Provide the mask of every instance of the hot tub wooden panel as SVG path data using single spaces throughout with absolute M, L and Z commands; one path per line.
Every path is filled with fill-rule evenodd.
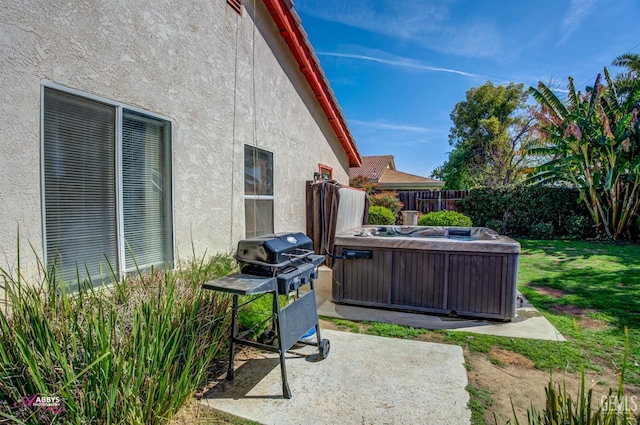
M 333 275 L 333 302 L 357 305 L 388 308 L 416 312 L 432 313 L 504 320 L 509 320 L 515 316 L 515 307 L 519 243 L 502 235 L 497 239 L 481 241 L 422 240 L 418 238 L 358 237 L 342 234 L 336 236 L 335 254 L 340 255 L 346 250 L 371 251 L 371 258 L 339 259 L 334 262 Z

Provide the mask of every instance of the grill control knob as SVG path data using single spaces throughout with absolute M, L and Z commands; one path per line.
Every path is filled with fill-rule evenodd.
M 301 285 L 300 277 L 294 277 L 289 284 L 289 291 L 291 292 L 297 290 Z

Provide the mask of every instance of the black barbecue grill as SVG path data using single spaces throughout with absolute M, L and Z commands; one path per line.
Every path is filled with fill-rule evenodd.
M 327 339 L 322 339 L 318 322 L 314 281 L 317 277 L 317 268 L 326 258 L 322 255 L 315 255 L 312 249 L 312 240 L 302 233 L 282 233 L 240 240 L 235 257 L 241 268 L 240 272 L 203 284 L 204 288 L 233 294 L 231 341 L 227 380 L 234 380 L 234 360 L 236 343 L 279 353 L 284 397 L 291 398 L 286 374 L 285 355 L 296 343 L 317 346 L 319 359 L 324 359 L 329 355 L 330 344 Z M 238 334 L 237 318 L 239 308 L 267 294 L 273 295 L 273 314 L 266 320 L 271 320 L 270 339 L 272 344 L 259 342 L 247 339 L 254 329 Z M 279 295 L 291 295 L 295 295 L 292 302 L 281 308 Z M 316 343 L 301 339 L 314 326 L 316 333 Z M 254 296 L 240 306 L 238 303 L 238 295 Z M 303 295 L 299 294 L 298 289 L 309 282 L 310 290 Z

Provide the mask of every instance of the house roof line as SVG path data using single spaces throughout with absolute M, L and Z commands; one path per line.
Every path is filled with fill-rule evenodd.
M 336 135 L 348 156 L 350 166 L 356 167 L 361 166 L 362 162 L 357 146 L 350 132 L 343 114 L 314 53 L 307 36 L 301 26 L 299 17 L 293 8 L 293 4 L 288 0 L 263 0 L 282 36 L 295 58 L 303 74 L 308 82 Z
M 431 178 L 418 175 L 399 171 L 395 170 L 385 170 L 382 175 L 381 179 L 384 179 L 384 174 L 390 172 L 394 174 L 423 179 L 426 181 L 431 181 L 440 183 L 441 181 L 442 180 L 433 179 Z
M 362 176 L 371 181 L 377 182 L 382 176 L 385 170 L 390 167 L 396 168 L 393 159 L 393 155 L 379 155 L 375 156 L 368 156 L 362 157 L 362 163 L 360 167 L 350 167 L 349 172 L 350 180 L 358 176 Z

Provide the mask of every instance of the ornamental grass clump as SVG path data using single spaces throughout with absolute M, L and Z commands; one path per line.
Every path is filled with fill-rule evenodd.
M 640 415 L 638 415 L 640 408 L 640 402 L 636 396 L 629 396 L 625 394 L 624 385 L 624 378 L 630 349 L 629 340 L 629 330 L 625 326 L 625 347 L 621 367 L 618 374 L 619 378 L 617 390 L 609 389 L 608 395 L 599 398 L 594 396 L 593 389 L 586 390 L 584 368 L 582 368 L 580 388 L 575 400 L 571 395 L 564 384 L 555 385 L 551 379 L 545 391 L 545 407 L 540 411 L 532 405 L 527 411 L 527 425 L 640 425 Z M 514 410 L 514 425 L 521 425 L 519 420 Z
M 95 287 L 91 281 L 85 282 L 74 292 L 56 279 L 55 270 L 42 270 L 43 282 L 25 282 L 19 267 L 16 276 L 0 269 L 10 306 L 10 312 L 0 311 L 0 424 L 6 418 L 15 423 L 38 424 L 62 423 L 83 424 L 165 424 L 196 390 L 205 378 L 213 362 L 223 351 L 227 320 L 228 297 L 220 293 L 201 289 L 202 282 L 229 273 L 235 265 L 229 256 L 218 256 L 210 259 L 193 260 L 178 271 L 153 270 L 125 278 L 109 287 Z

